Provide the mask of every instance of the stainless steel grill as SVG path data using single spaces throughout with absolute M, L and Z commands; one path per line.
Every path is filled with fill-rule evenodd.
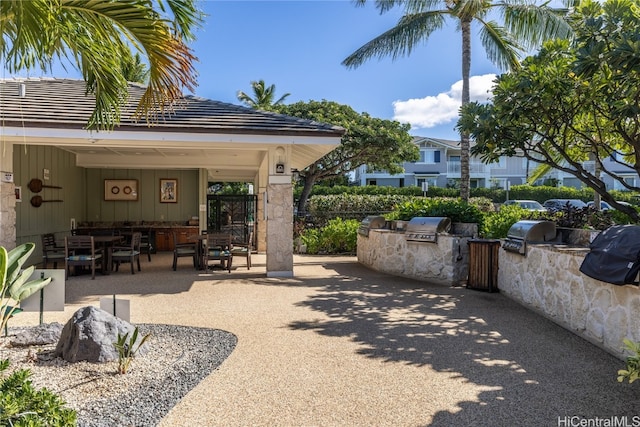
M 522 255 L 526 255 L 526 249 L 527 243 L 542 243 L 556 240 L 556 226 L 554 222 L 546 221 L 523 220 L 515 223 L 509 230 L 506 238 L 503 243 L 502 248 L 508 251 L 518 253 Z
M 369 237 L 369 231 L 372 229 L 384 229 L 386 226 L 386 219 L 382 216 L 367 216 L 361 223 L 358 229 L 358 234 Z
M 448 233 L 451 227 L 451 219 L 447 217 L 414 217 L 407 223 L 406 227 L 405 236 L 407 241 L 422 242 L 437 242 L 437 233 Z

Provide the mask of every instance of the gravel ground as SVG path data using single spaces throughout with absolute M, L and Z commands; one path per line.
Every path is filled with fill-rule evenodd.
M 216 329 L 150 324 L 139 324 L 140 334 L 152 334 L 147 341 L 147 351 L 133 360 L 129 372 L 123 375 L 117 373 L 117 361 L 100 364 L 86 362 L 70 363 L 51 355 L 55 345 L 23 347 L 8 347 L 8 339 L 0 340 L 0 359 L 11 359 L 10 370 L 22 368 L 31 370 L 33 384 L 37 387 L 44 387 L 58 394 L 67 402 L 67 406 L 76 410 L 78 415 L 78 426 L 95 427 L 130 426 L 155 426 L 173 406 L 205 377 L 218 367 L 231 354 L 237 343 L 236 335 Z M 9 335 L 19 332 L 22 328 L 9 328 Z

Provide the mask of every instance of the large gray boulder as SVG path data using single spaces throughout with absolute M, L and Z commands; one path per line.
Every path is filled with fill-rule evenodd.
M 130 334 L 127 337 L 131 337 L 135 329 L 133 325 L 116 317 L 105 311 L 92 306 L 80 308 L 65 325 L 55 350 L 55 357 L 61 357 L 70 362 L 86 361 L 93 362 L 104 362 L 118 360 L 118 353 L 114 345 L 117 341 L 118 335 Z M 135 349 L 142 338 L 143 333 L 139 334 Z M 144 350 L 144 345 L 137 354 L 142 354 Z

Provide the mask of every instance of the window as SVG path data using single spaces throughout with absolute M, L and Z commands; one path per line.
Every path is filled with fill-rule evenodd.
M 440 151 L 435 149 L 424 149 L 420 150 L 420 158 L 419 162 L 422 163 L 434 164 L 435 163 L 440 163 Z
M 437 187 L 437 176 L 416 176 L 416 186 L 421 187 L 424 182 L 428 183 L 429 188 L 433 187 Z
M 367 185 L 376 186 L 377 184 L 377 180 L 373 179 L 367 179 Z

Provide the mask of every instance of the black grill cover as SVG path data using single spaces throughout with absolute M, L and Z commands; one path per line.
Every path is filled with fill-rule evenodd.
M 601 232 L 590 245 L 590 251 L 586 256 L 580 268 L 581 272 L 592 278 L 617 285 L 638 284 L 636 278 L 640 268 L 640 226 L 628 225 L 615 225 Z

